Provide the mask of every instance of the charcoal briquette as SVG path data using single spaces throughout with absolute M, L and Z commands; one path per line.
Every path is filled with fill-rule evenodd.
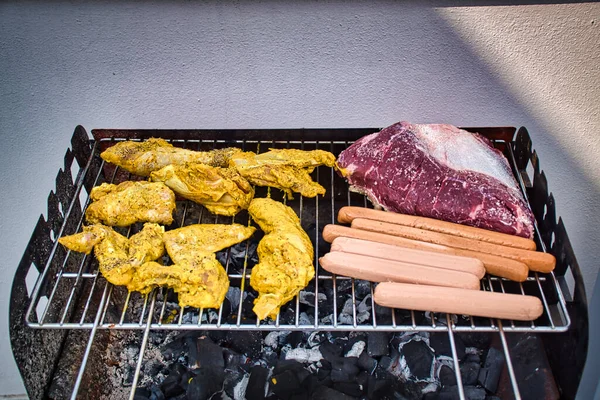
M 186 392 L 185 391 L 187 400 L 206 400 L 213 394 L 209 392 L 209 388 L 201 381 L 203 380 L 192 378 L 189 383 Z
M 374 358 L 369 356 L 366 351 L 363 351 L 360 356 L 359 356 L 357 365 L 363 370 L 369 373 L 372 373 L 376 367 L 377 366 L 377 362 Z
M 320 344 L 319 349 L 325 360 L 332 362 L 341 356 L 343 349 L 341 345 L 336 343 L 332 343 L 328 341 L 324 341 L 324 342 Z
M 389 334 L 386 332 L 371 332 L 368 334 L 367 347 L 368 355 L 375 357 L 381 356 L 389 354 Z
M 465 397 L 470 400 L 486 400 L 486 393 L 485 389 L 473 386 L 465 386 L 464 389 Z
M 503 352 L 493 347 L 492 346 L 489 350 L 485 360 L 484 367 L 479 371 L 478 382 L 489 392 L 494 394 L 497 390 L 501 373 L 504 367 L 505 359 Z
M 269 372 L 267 368 L 259 365 L 254 365 L 250 371 L 250 374 L 246 390 L 246 399 L 254 399 L 261 400 L 265 398 L 265 391 Z
M 468 353 L 470 354 L 466 354 L 462 361 L 465 362 L 471 362 L 479 364 L 481 364 L 481 358 L 479 354 L 475 353 Z
M 196 351 L 194 353 L 195 360 L 192 359 L 191 352 L 189 354 L 189 360 L 190 368 L 196 368 L 200 367 L 205 368 L 214 368 L 223 369 L 225 365 L 222 348 L 214 343 L 209 337 L 199 337 L 196 342 Z M 194 346 L 190 346 L 191 349 Z
M 355 398 L 346 394 L 331 388 L 324 386 L 320 386 L 322 387 L 317 388 L 310 399 L 314 400 L 351 400 Z
M 480 368 L 481 368 L 479 364 L 468 362 L 470 363 L 464 363 L 460 366 L 460 370 L 463 384 L 466 385 L 476 385 L 479 377 Z
M 223 388 L 226 394 L 231 398 L 235 397 L 234 393 L 235 389 L 245 376 L 246 374 L 237 370 L 226 370 Z
M 150 390 L 146 388 L 141 388 L 139 387 L 135 389 L 134 400 L 149 400 L 150 396 L 151 396 L 151 392 Z
M 322 380 L 330 376 L 331 372 L 331 369 L 320 368 L 317 372 L 317 376 L 319 380 Z
M 244 354 L 251 358 L 256 358 L 260 355 L 262 348 L 262 334 L 258 331 L 228 331 L 225 340 L 231 348 L 241 354 Z
M 449 367 L 445 365 L 442 365 L 439 372 L 439 379 L 442 386 L 447 387 L 454 386 L 457 384 L 456 375 L 454 371 Z
M 360 385 L 356 382 L 341 382 L 335 383 L 334 381 L 333 389 L 350 396 L 357 397 L 361 396 L 363 391 Z
M 270 380 L 270 388 L 272 392 L 278 396 L 283 400 L 287 400 L 294 394 L 301 393 L 302 389 L 299 381 L 294 371 L 290 370 L 286 370 L 281 373 L 272 376 Z
M 452 351 L 448 337 L 448 335 L 444 333 L 431 333 L 429 339 L 429 343 L 430 347 L 434 349 L 436 356 L 442 355 L 447 356 L 452 358 L 453 356 Z M 455 345 L 457 353 L 458 361 L 462 360 L 465 356 L 465 346 L 463 342 L 459 336 L 455 336 Z
M 273 370 L 273 375 L 277 375 L 282 373 L 286 371 L 292 371 L 295 373 L 303 369 L 305 367 L 301 363 L 295 360 L 289 359 L 291 360 L 278 360 L 278 361 Z
M 301 331 L 294 331 L 287 335 L 286 339 L 287 343 L 291 345 L 293 347 L 291 348 L 296 348 L 303 340 L 303 332 Z
M 434 356 L 429 346 L 422 340 L 412 340 L 405 344 L 404 344 L 400 352 L 404 358 L 412 376 L 418 379 L 426 379 L 431 377 Z
M 309 371 L 303 368 L 303 369 L 300 370 L 296 372 L 297 377 L 300 383 L 303 384 L 303 382 L 312 374 Z
M 360 371 L 357 365 L 357 358 L 340 358 L 332 363 L 332 368 L 330 376 L 333 382 L 352 382 Z
M 178 375 L 174 373 L 171 373 L 164 379 L 160 386 L 162 393 L 168 398 L 173 397 L 185 392 L 183 388 L 181 387 L 180 383 L 181 379 L 181 375 Z
M 158 385 L 154 384 L 152 384 L 149 389 L 150 393 L 149 400 L 165 400 L 165 396 Z

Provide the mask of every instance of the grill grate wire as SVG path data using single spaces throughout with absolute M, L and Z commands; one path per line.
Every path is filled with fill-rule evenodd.
M 291 309 L 294 321 L 282 320 L 281 311 L 273 322 L 243 319 L 244 295 L 248 295 L 250 271 L 248 256 L 250 241 L 246 241 L 246 249 L 241 274 L 231 269 L 231 248 L 227 249 L 224 266 L 233 287 L 240 288 L 235 320 L 224 320 L 223 304 L 216 310 L 192 309 L 188 307 L 182 310 L 167 300 L 172 293 L 162 288 L 142 296 L 108 284 L 97 270 L 97 262 L 91 256 L 75 255 L 67 250 L 58 273 L 54 277 L 46 276 L 50 263 L 55 261 L 58 242 L 54 244 L 49 260 L 34 289 L 26 317 L 27 326 L 44 329 L 82 329 L 91 331 L 72 396 L 76 398 L 95 335 L 98 329 L 126 329 L 143 330 L 143 335 L 130 398 L 133 398 L 139 377 L 144 353 L 150 332 L 156 330 L 241 330 L 366 331 L 406 332 L 411 331 L 447 332 L 453 356 L 460 397 L 464 397 L 454 338 L 456 332 L 494 332 L 499 333 L 515 398 L 520 398 L 518 387 L 505 336 L 505 332 L 532 332 L 543 333 L 567 331 L 571 323 L 565 299 L 554 273 L 546 274 L 533 273 L 524 283 L 517 284 L 497 277 L 487 276 L 482 280 L 482 290 L 534 295 L 541 298 L 545 314 L 536 321 L 526 323 L 471 317 L 419 312 L 411 310 L 384 309 L 373 302 L 374 284 L 347 277 L 331 275 L 319 268 L 318 258 L 324 253 L 321 233 L 324 223 L 334 223 L 339 208 L 344 205 L 369 207 L 367 197 L 350 192 L 332 168 L 318 167 L 312 176 L 330 192 L 325 197 L 310 199 L 299 196 L 292 203 L 278 190 L 268 190 L 267 194 L 295 209 L 304 227 L 314 225 L 314 233 L 311 238 L 314 246 L 315 270 L 314 286 L 308 288 L 314 295 L 312 321 L 301 321 L 301 294 L 281 309 Z M 335 154 L 350 145 L 351 141 L 267 141 L 237 140 L 233 141 L 203 140 L 171 141 L 175 145 L 198 150 L 231 146 L 240 147 L 244 150 L 265 151 L 272 147 L 328 150 Z M 187 201 L 177 202 L 181 213 L 177 226 L 184 226 L 193 223 L 254 223 L 248 215 L 227 218 L 212 215 L 202 207 Z M 94 142 L 91 158 L 78 175 L 76 182 L 76 194 L 65 216 L 65 222 L 58 235 L 63 236 L 64 227 L 83 185 L 84 178 L 91 170 L 92 158 L 99 158 L 98 142 Z M 102 160 L 93 181 L 95 186 L 103 181 L 114 183 L 133 177 L 116 167 L 104 180 L 105 164 Z M 54 284 L 40 318 L 35 311 L 41 296 L 41 282 L 46 278 Z M 370 310 L 367 318 L 359 319 L 360 302 L 357 293 L 359 284 L 368 284 L 368 294 L 360 301 L 368 303 Z M 322 315 L 323 304 L 318 300 L 330 283 L 333 295 L 325 300 L 333 309 L 330 317 Z M 85 299 L 84 307 L 70 319 L 66 320 L 78 294 L 83 294 Z M 340 303 L 344 304 L 351 303 L 351 323 L 340 322 Z M 66 299 L 55 296 L 60 285 L 69 285 L 71 289 Z M 509 161 L 518 172 L 512 147 L 509 143 L 503 142 L 506 146 Z M 69 257 L 80 257 L 75 272 L 68 271 Z M 544 288 L 556 293 L 558 300 L 555 305 L 547 299 Z M 515 174 L 522 192 L 527 197 L 522 174 Z M 50 309 L 62 311 L 56 319 L 49 318 Z M 81 231 L 84 217 L 83 212 L 76 226 Z M 540 251 L 547 251 L 543 241 L 539 239 Z M 124 233 L 128 238 L 133 232 L 130 226 Z M 349 295 L 340 288 L 349 284 Z M 535 233 L 540 238 L 539 226 L 535 223 Z M 84 210 L 90 200 L 88 196 L 83 205 Z M 170 315 L 166 315 L 167 307 L 172 308 Z M 190 220 L 196 212 L 198 217 Z

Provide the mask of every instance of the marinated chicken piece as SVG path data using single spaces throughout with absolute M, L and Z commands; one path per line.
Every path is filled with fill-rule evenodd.
M 314 276 L 314 257 L 312 244 L 308 236 L 301 226 L 299 218 L 292 209 L 279 202 L 266 198 L 258 198 L 251 201 L 248 212 L 265 233 L 258 246 L 259 263 L 252 268 L 250 284 L 259 294 L 253 309 L 261 321 L 267 317 L 276 318 L 281 306 L 289 301 L 305 287 Z
M 232 155 L 229 163 L 230 167 L 234 168 L 253 185 L 274 187 L 285 191 L 289 199 L 293 199 L 292 192 L 296 192 L 306 197 L 314 197 L 325 192 L 325 188 L 313 181 L 310 175 L 315 167 L 322 165 L 332 167 L 335 163 L 335 156 L 328 152 L 321 150 L 306 151 L 295 149 L 271 149 L 267 153 L 256 154 L 252 152 L 242 152 Z
M 237 224 L 196 224 L 166 232 L 163 236 L 166 249 L 174 264 L 170 266 L 162 266 L 156 263 L 148 263 L 136 269 L 133 279 L 128 286 L 129 290 L 149 293 L 154 287 L 168 286 L 178 293 L 180 307 L 189 306 L 199 308 L 218 308 L 223 301 L 229 287 L 229 281 L 223 266 L 218 262 L 214 253 L 249 238 L 256 229 L 252 227 L 247 227 Z
M 149 176 L 151 172 L 156 171 L 168 165 L 180 165 L 193 162 L 222 167 L 227 167 L 229 159 L 233 154 L 242 151 L 237 148 L 232 148 L 218 149 L 206 152 L 189 150 L 176 147 L 162 139 L 156 138 L 152 138 L 142 142 L 134 141 L 126 141 L 118 143 L 101 153 L 101 157 L 106 161 L 116 165 L 134 174 L 142 176 Z
M 137 222 L 151 222 L 168 225 L 173 222 L 173 212 L 176 208 L 175 195 L 163 182 L 126 181 L 118 185 L 105 183 L 92 189 L 90 196 L 93 202 L 86 209 L 86 220 L 92 224 L 101 223 L 111 226 L 128 226 Z
M 163 256 L 165 250 L 162 237 L 165 229 L 156 223 L 146 223 L 141 231 L 133 235 L 129 239 L 116 232 L 112 228 L 99 224 L 84 226 L 83 232 L 60 238 L 59 242 L 69 250 L 88 254 L 93 250 L 99 264 L 99 270 L 107 281 L 115 285 L 128 285 L 132 280 L 135 270 L 146 263 L 151 262 Z
M 183 165 L 170 165 L 159 170 L 151 173 L 151 180 L 163 182 L 176 193 L 185 198 L 203 205 L 211 212 L 219 215 L 232 216 L 236 214 L 242 209 L 247 209 L 254 195 L 254 190 L 247 180 L 234 170 L 227 168 L 213 167 L 203 164 L 187 164 Z

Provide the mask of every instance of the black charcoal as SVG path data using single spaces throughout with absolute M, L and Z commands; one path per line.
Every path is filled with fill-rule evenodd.
M 265 398 L 265 394 L 267 382 L 268 375 L 269 373 L 268 369 L 260 365 L 252 366 L 246 390 L 246 399 L 252 399 L 261 400 Z
M 442 386 L 446 387 L 453 386 L 457 384 L 456 375 L 454 371 L 449 367 L 445 365 L 442 365 L 439 372 L 439 380 Z
M 469 353 L 468 355 L 467 353 L 462 361 L 466 363 L 467 362 L 472 362 L 476 363 L 481 364 L 481 357 L 476 353 Z
M 338 383 L 334 383 L 333 388 L 334 389 L 342 393 L 355 397 L 360 397 L 363 391 L 359 383 L 355 382 L 340 382 Z
M 279 360 L 273 370 L 273 375 L 277 375 L 282 373 L 286 371 L 292 371 L 296 372 L 301 370 L 304 368 L 302 364 L 295 360 Z
M 468 362 L 470 363 L 464 363 L 460 366 L 460 370 L 462 379 L 464 385 L 476 385 L 479 375 L 480 368 L 481 368 L 479 364 Z
M 443 355 L 450 357 L 453 357 L 448 335 L 444 333 L 431 333 L 429 339 L 429 343 L 430 347 L 434 349 L 436 356 Z M 465 346 L 463 342 L 459 336 L 455 336 L 455 345 L 457 353 L 458 361 L 462 360 L 465 356 Z
M 165 400 L 165 395 L 157 385 L 154 384 L 149 387 L 150 393 L 149 400 Z
M 389 334 L 386 332 L 371 332 L 368 336 L 367 348 L 368 354 L 373 357 L 381 356 L 389 354 Z
M 357 365 L 357 358 L 340 358 L 332 362 L 331 378 L 333 382 L 352 382 L 360 371 Z
M 351 400 L 356 398 L 351 396 L 350 396 L 334 389 L 323 386 L 317 388 L 310 399 L 315 400 Z
M 135 400 L 149 400 L 150 396 L 151 396 L 151 392 L 149 389 L 145 388 L 138 388 L 135 390 L 134 399 Z
M 251 358 L 255 358 L 260 355 L 262 346 L 262 334 L 258 331 L 228 331 L 225 339 L 229 346 L 240 354 L 244 354 Z
M 294 348 L 296 348 L 303 340 L 303 332 L 301 331 L 294 331 L 287 335 L 286 340 L 288 344 L 289 344 Z
M 412 340 L 403 345 L 400 351 L 401 357 L 403 357 L 409 370 L 410 370 L 411 377 L 421 380 L 430 379 L 432 374 L 434 357 L 432 350 L 423 340 Z
M 270 388 L 272 392 L 284 400 L 289 399 L 293 395 L 302 392 L 302 388 L 298 379 L 294 371 L 290 370 L 285 370 L 287 371 L 272 376 L 270 380 Z
M 247 384 L 246 377 L 246 373 L 235 370 L 227 370 L 225 373 L 225 377 L 223 385 L 223 389 L 227 395 L 231 398 L 235 398 L 237 393 L 240 389 L 241 385 Z M 243 389 L 245 390 L 245 386 Z
M 358 359 L 358 363 L 357 365 L 362 369 L 370 374 L 374 371 L 377 365 L 377 361 L 372 357 L 371 357 L 366 353 L 368 352 L 363 351 Z
M 343 349 L 341 345 L 329 342 L 330 341 L 324 341 L 319 347 L 320 352 L 325 360 L 332 362 L 341 356 Z
M 331 369 L 320 368 L 317 372 L 317 376 L 319 380 L 322 380 L 330 376 L 331 372 Z
M 193 369 L 201 367 L 206 368 L 218 368 L 223 369 L 225 365 L 222 348 L 214 343 L 213 343 L 211 339 L 207 337 L 201 337 L 196 340 L 195 346 L 191 345 L 189 347 L 189 367 Z M 190 351 L 193 349 L 197 351 Z
M 491 346 L 486 357 L 484 365 L 479 372 L 478 381 L 485 389 L 491 393 L 496 393 L 501 373 L 504 367 L 505 359 L 504 354 L 499 350 Z
M 477 387 L 473 386 L 465 386 L 464 389 L 465 397 L 470 400 L 485 400 L 486 398 L 486 391 L 482 388 Z

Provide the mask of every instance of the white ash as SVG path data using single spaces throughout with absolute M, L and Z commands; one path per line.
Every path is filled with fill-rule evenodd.
M 313 347 L 319 346 L 320 344 L 323 340 L 322 336 L 322 332 L 318 331 L 313 331 L 308 337 L 306 342 L 308 347 L 312 348 Z
M 366 346 L 366 343 L 363 341 L 359 341 L 355 343 L 354 343 L 352 347 L 345 355 L 345 357 L 360 357 Z
M 483 351 L 475 347 L 466 347 L 465 350 L 465 354 L 475 354 L 480 355 L 484 352 Z
M 315 294 L 312 292 L 301 291 L 299 294 L 299 303 L 307 305 L 313 307 L 315 306 Z M 317 296 L 317 302 L 322 302 L 327 300 L 327 296 L 323 293 L 319 292 Z
M 314 325 L 314 319 L 305 312 L 302 312 L 299 316 L 299 324 L 302 325 Z
M 292 359 L 302 363 L 315 363 L 322 359 L 323 357 L 319 349 L 317 348 L 307 349 L 301 348 L 292 349 L 288 350 L 285 354 L 285 359 L 288 360 Z
M 362 323 L 366 321 L 370 318 L 370 314 L 371 306 L 367 305 L 367 301 L 370 304 L 371 295 L 369 293 L 360 303 L 355 306 L 356 310 L 356 319 L 357 323 Z M 341 324 L 354 324 L 354 307 L 353 298 L 347 299 L 341 312 L 338 317 L 338 322 Z
M 429 332 L 402 332 L 399 337 L 401 342 L 399 348 L 403 347 L 402 346 L 415 338 L 418 338 L 415 340 L 420 340 L 425 342 L 429 347 L 430 344 L 429 337 Z
M 234 400 L 245 400 L 245 395 L 249 379 L 249 374 L 246 374 L 234 388 Z
M 290 333 L 289 331 L 271 331 L 264 339 L 264 341 L 265 345 L 270 347 L 273 349 L 277 349 L 282 340 L 286 338 Z
M 422 394 L 432 393 L 437 391 L 440 385 L 439 381 L 429 382 L 424 388 L 421 389 Z

